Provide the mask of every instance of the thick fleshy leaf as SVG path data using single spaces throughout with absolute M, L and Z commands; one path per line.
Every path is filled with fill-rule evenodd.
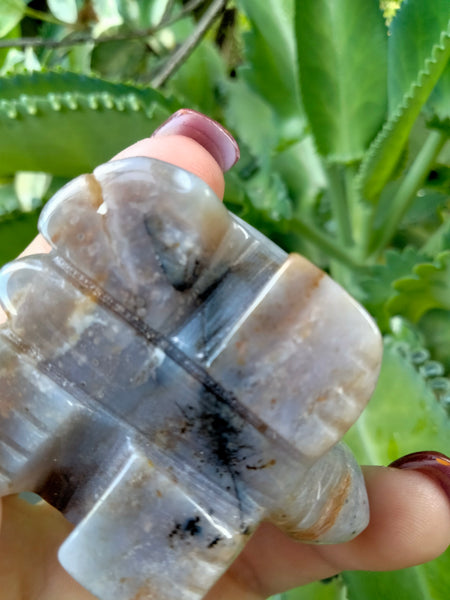
M 432 93 L 428 101 L 426 108 L 426 113 L 429 120 L 429 125 L 435 128 L 444 129 L 450 136 L 450 61 L 447 66 Z
M 450 19 L 450 4 L 448 0 L 433 0 L 429 3 L 422 0 L 405 0 L 391 23 L 388 45 L 388 87 L 389 115 L 394 114 L 403 101 L 404 97 L 410 92 L 411 87 L 416 81 L 418 75 L 432 55 L 434 46 L 439 43 L 442 33 L 448 30 Z
M 18 256 L 31 241 L 35 236 L 37 231 L 38 211 L 26 213 L 21 213 L 11 214 L 10 218 L 0 220 L 0 265 L 2 265 Z
M 237 80 L 228 84 L 228 100 L 225 112 L 227 119 L 227 123 L 237 135 L 239 141 L 245 143 L 254 156 L 260 161 L 268 160 L 269 155 L 273 152 L 278 139 L 278 132 L 273 112 L 267 102 L 259 95 L 244 81 Z M 264 122 L 264 127 L 260 126 Z
M 372 144 L 363 161 L 359 174 L 359 186 L 363 196 L 369 201 L 376 202 L 380 193 L 396 168 L 412 128 L 424 105 L 442 74 L 450 56 L 450 10 L 448 0 L 440 0 L 436 3 L 419 0 L 404 1 L 393 22 L 389 42 L 390 116 L 384 127 Z M 414 37 L 416 29 L 422 20 L 430 27 L 429 33 L 418 39 Z M 416 46 L 421 46 L 420 51 L 411 50 L 411 63 L 408 50 Z M 396 75 L 401 79 L 398 85 L 394 82 Z M 445 12 L 443 17 L 436 10 Z M 408 66 L 403 69 L 403 62 Z
M 246 61 L 239 71 L 239 76 L 245 79 L 249 84 L 273 109 L 283 119 L 290 121 L 290 129 L 294 132 L 299 129 L 298 120 L 302 112 L 299 96 L 296 65 L 296 56 L 293 23 L 294 0 L 267 0 L 263 2 L 256 2 L 252 0 L 239 0 L 238 4 L 245 12 L 252 28 L 245 35 L 245 53 Z
M 18 24 L 24 15 L 26 7 L 26 3 L 21 0 L 3 0 L 0 4 L 0 38 L 5 36 L 10 31 Z
M 378 0 L 303 0 L 296 3 L 296 33 L 302 98 L 305 110 L 309 119 L 319 152 L 331 160 L 346 163 L 361 159 L 366 149 L 383 124 L 386 114 L 386 69 L 387 33 Z
M 344 580 L 347 585 L 347 600 L 376 600 L 380 599 L 387 600 L 443 600 L 447 597 L 450 586 L 450 549 L 439 558 L 427 564 L 412 568 L 398 571 L 384 573 L 364 572 L 348 572 L 343 574 Z
M 124 147 L 148 135 L 174 110 L 180 107 L 178 103 L 149 88 L 107 82 L 99 78 L 61 72 L 26 74 L 0 80 L 0 175 L 10 175 L 18 170 L 41 171 L 65 177 L 71 177 L 87 171 L 104 162 Z

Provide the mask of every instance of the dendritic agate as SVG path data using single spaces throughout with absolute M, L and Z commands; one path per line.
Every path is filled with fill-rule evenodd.
M 226 210 L 204 182 L 181 169 L 153 159 L 134 158 L 108 163 L 69 183 L 47 205 L 40 219 L 40 230 L 53 247 L 51 254 L 19 259 L 0 271 L 0 297 L 9 317 L 0 334 L 0 496 L 30 489 L 39 493 L 76 525 L 59 551 L 60 562 L 71 575 L 101 600 L 193 600 L 201 598 L 236 556 L 261 519 L 270 520 L 296 539 L 314 542 L 340 542 L 363 530 L 368 521 L 367 497 L 361 473 L 349 450 L 338 441 L 363 409 L 374 387 L 380 364 L 380 337 L 370 318 L 336 283 L 299 255 L 288 255 L 259 233 Z

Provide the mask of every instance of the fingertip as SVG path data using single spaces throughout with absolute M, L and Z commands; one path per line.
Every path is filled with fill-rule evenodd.
M 40 235 L 36 236 L 32 241 L 19 256 L 22 257 L 35 254 L 48 253 L 51 249 L 51 245 Z
M 130 146 L 114 156 L 112 160 L 138 156 L 144 156 L 168 162 L 187 170 L 204 180 L 221 200 L 224 194 L 224 178 L 222 170 L 218 163 L 208 151 L 198 142 L 183 135 L 174 134 L 172 135 L 156 136 L 143 139 Z
M 423 474 L 415 471 L 405 471 L 384 467 L 366 467 L 364 471 L 369 499 L 371 515 L 369 526 L 358 537 L 339 548 L 338 562 L 341 569 L 377 570 L 394 570 L 417 565 L 430 561 L 442 554 L 450 544 L 450 506 L 446 496 L 439 484 Z M 335 549 L 323 547 L 324 555 L 329 554 L 330 560 L 336 564 Z

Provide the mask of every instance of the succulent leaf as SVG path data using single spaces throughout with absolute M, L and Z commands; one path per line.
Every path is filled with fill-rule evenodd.
M 350 163 L 361 159 L 366 149 L 383 124 L 386 114 L 386 86 L 387 34 L 378 0 L 368 0 L 356 3 L 352 0 L 308 0 L 296 3 L 296 30 L 299 74 L 303 102 L 319 152 L 333 162 Z
M 389 80 L 394 81 L 401 69 L 402 64 L 411 60 L 408 49 L 414 44 L 423 45 L 422 51 L 414 56 L 418 57 L 413 66 L 409 66 L 401 80 L 401 85 L 390 84 L 390 117 L 370 147 L 361 165 L 359 176 L 359 186 L 364 197 L 369 201 L 376 202 L 380 193 L 392 174 L 398 162 L 412 128 L 424 105 L 444 70 L 450 55 L 450 17 L 448 7 L 448 2 L 424 3 L 419 0 L 411 0 L 403 3 L 392 24 L 392 34 L 389 38 L 388 64 L 390 73 Z M 432 38 L 428 35 L 418 41 L 414 36 L 414 23 L 423 19 L 433 23 Z M 434 9 L 438 7 L 442 14 L 440 19 L 433 20 Z M 400 57 L 396 55 L 399 46 L 406 48 Z
M 126 84 L 108 82 L 98 78 L 66 72 L 35 73 L 18 75 L 0 80 L 0 176 L 10 175 L 19 170 L 47 172 L 61 176 L 70 177 L 89 170 L 108 159 L 122 148 L 148 135 L 175 109 L 179 107 L 175 100 L 167 98 L 155 90 Z

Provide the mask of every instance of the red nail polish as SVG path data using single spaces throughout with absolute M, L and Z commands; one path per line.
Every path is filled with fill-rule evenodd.
M 222 125 L 210 118 L 198 112 L 191 109 L 181 109 L 176 112 L 158 128 L 154 131 L 153 136 L 172 135 L 177 134 L 189 137 L 197 142 L 205 148 L 215 159 L 223 171 L 230 169 L 237 161 L 240 155 L 238 144 L 233 137 Z
M 388 466 L 401 469 L 413 469 L 425 473 L 439 483 L 450 499 L 450 458 L 441 453 L 432 451 L 423 451 L 409 454 L 398 459 Z

